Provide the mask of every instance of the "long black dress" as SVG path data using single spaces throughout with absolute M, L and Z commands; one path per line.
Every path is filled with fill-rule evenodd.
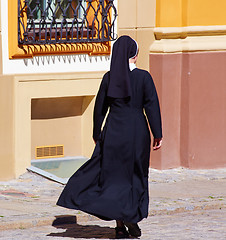
M 107 92 L 110 73 L 108 72 L 104 75 L 96 100 L 94 111 L 94 128 L 93 137 L 96 142 L 96 146 L 91 159 L 84 164 L 69 180 L 58 201 L 57 205 L 72 209 L 78 209 L 98 217 L 105 220 L 121 220 L 136 223 L 148 216 L 148 173 L 150 150 L 150 136 L 149 129 L 144 112 L 145 111 L 151 130 L 155 138 L 162 138 L 161 119 L 158 98 L 154 84 L 150 74 L 146 71 L 135 68 L 130 74 L 132 92 L 132 96 L 128 98 L 115 99 L 107 97 Z M 103 130 L 101 131 L 102 123 L 109 108 L 109 112 Z

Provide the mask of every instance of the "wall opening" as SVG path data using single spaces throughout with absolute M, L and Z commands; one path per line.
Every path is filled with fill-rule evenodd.
M 68 175 L 65 171 L 67 171 L 66 168 L 62 168 L 64 159 L 67 160 L 67 164 L 71 163 L 75 165 L 75 161 L 68 161 L 68 158 L 80 159 L 78 164 L 82 165 L 85 161 L 80 161 L 81 159 L 86 160 L 88 159 L 83 156 L 83 143 L 84 127 L 83 121 L 85 121 L 84 116 L 87 109 L 94 97 L 95 96 L 77 96 L 73 97 L 44 98 L 36 98 L 31 100 L 31 165 L 37 167 L 37 162 L 44 158 L 48 161 L 42 161 L 40 169 L 51 173 L 54 170 L 50 167 L 46 167 L 44 163 L 48 163 L 48 166 L 53 166 L 53 168 L 60 168 L 55 172 L 58 172 L 58 177 Z M 57 156 L 42 156 L 42 159 L 37 157 L 37 150 L 40 146 L 44 149 L 53 146 L 63 146 L 64 149 L 63 154 L 64 158 L 56 159 Z M 92 119 L 89 120 L 90 124 L 92 124 Z M 57 164 L 52 163 L 57 160 Z M 53 160 L 52 157 L 56 157 Z

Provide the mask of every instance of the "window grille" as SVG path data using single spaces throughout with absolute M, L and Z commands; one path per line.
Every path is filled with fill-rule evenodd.
M 18 0 L 18 41 L 19 45 L 40 44 L 76 43 L 97 42 L 105 42 L 114 40 L 117 38 L 115 26 L 117 14 L 116 8 L 114 4 L 114 0 Z

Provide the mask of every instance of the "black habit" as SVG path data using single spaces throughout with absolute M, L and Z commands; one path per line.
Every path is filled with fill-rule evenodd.
M 81 210 L 105 220 L 121 220 L 129 222 L 136 223 L 148 216 L 148 174 L 150 150 L 150 135 L 148 122 L 154 138 L 162 138 L 161 119 L 157 94 L 151 75 L 146 71 L 135 68 L 134 70 L 128 72 L 130 84 L 130 96 L 125 98 L 113 98 L 108 96 L 108 88 L 110 80 L 110 72 L 106 73 L 103 78 L 96 99 L 94 111 L 94 126 L 93 137 L 96 142 L 96 145 L 92 157 L 70 178 L 61 195 L 57 203 L 59 205 L 67 208 Z M 103 121 L 109 109 L 109 113 L 102 131 L 101 129 Z

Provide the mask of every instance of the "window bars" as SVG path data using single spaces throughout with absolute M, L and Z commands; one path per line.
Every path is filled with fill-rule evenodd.
M 117 14 L 116 8 L 114 4 L 114 0 L 18 0 L 18 41 L 19 45 L 40 44 L 76 43 L 106 42 L 114 40 L 117 38 L 115 26 Z

